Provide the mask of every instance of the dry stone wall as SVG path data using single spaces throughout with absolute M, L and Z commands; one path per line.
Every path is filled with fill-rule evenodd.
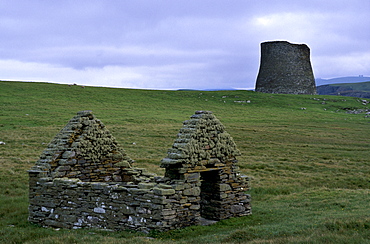
M 261 56 L 259 72 L 257 77 L 255 91 L 259 92 L 270 93 L 295 94 L 308 94 L 312 95 L 316 94 L 316 86 L 310 59 L 310 50 L 308 46 L 304 44 L 293 44 L 286 41 L 273 41 L 269 42 L 265 42 L 261 43 Z
M 251 214 L 250 196 L 244 192 L 249 188 L 248 178 L 239 174 L 236 157 L 240 154 L 233 140 L 219 120 L 210 111 L 197 111 L 189 120 L 185 121 L 172 147 L 160 165 L 166 169 L 165 178 L 148 172 L 144 169 L 132 167 L 133 160 L 126 154 L 100 120 L 96 119 L 91 111 L 81 111 L 61 130 L 44 151 L 35 165 L 29 171 L 29 221 L 44 226 L 63 228 L 99 228 L 117 230 L 130 229 L 143 231 L 158 230 L 162 231 L 200 224 L 201 218 L 218 220 Z

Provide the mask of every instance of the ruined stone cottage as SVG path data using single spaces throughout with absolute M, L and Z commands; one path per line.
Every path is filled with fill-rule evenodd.
M 236 157 L 239 152 L 233 140 L 219 120 L 210 111 L 197 111 L 190 119 L 185 121 L 167 155 L 161 162 L 161 167 L 165 167 L 165 177 L 149 173 L 145 169 L 132 167 L 133 161 L 118 144 L 103 123 L 95 117 L 91 111 L 82 111 L 76 114 L 49 144 L 33 167 L 29 171 L 29 221 L 44 226 L 75 229 L 82 228 L 98 228 L 116 230 L 130 229 L 142 231 L 157 230 L 161 231 L 199 224 L 202 218 L 213 220 L 218 220 L 251 214 L 250 196 L 244 192 L 248 189 L 248 178 L 239 174 Z
M 261 43 L 261 55 L 259 71 L 256 82 L 255 91 L 259 92 L 270 93 L 293 94 L 307 94 L 312 95 L 316 94 L 316 86 L 310 59 L 310 50 L 308 46 L 304 44 L 293 44 L 286 41 L 273 41 L 269 42 L 265 42 Z

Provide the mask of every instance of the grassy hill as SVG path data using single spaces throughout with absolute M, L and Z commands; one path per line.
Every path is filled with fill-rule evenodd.
M 350 83 L 339 83 L 335 84 L 323 85 L 317 87 L 317 93 L 321 95 L 334 95 L 349 96 L 365 98 L 370 98 L 370 81 L 366 82 Z
M 337 84 L 340 83 L 357 83 L 370 81 L 370 77 L 358 76 L 349 76 L 347 77 L 339 77 L 335 78 L 327 79 L 316 78 L 315 80 L 317 85 Z
M 205 243 L 311 243 L 370 243 L 370 162 L 369 158 L 370 140 L 370 118 L 363 114 L 347 114 L 346 109 L 364 109 L 370 107 L 354 97 L 268 94 L 245 91 L 158 91 L 85 87 L 40 83 L 7 82 L 0 81 L 0 141 L 5 142 L 0 148 L 0 243 Z M 48 143 L 77 112 L 82 110 L 91 110 L 104 123 L 131 158 L 136 159 L 136 167 L 144 167 L 158 174 L 164 174 L 159 163 L 171 146 L 183 122 L 197 110 L 211 110 L 224 125 L 235 141 L 242 154 L 238 159 L 243 173 L 251 177 L 252 216 L 223 220 L 212 226 L 195 226 L 163 233 L 112 232 L 97 230 L 57 230 L 44 228 L 28 223 L 28 176 L 26 171 L 32 166 Z
M 330 86 L 344 86 L 349 87 L 353 90 L 357 91 L 370 92 L 370 81 L 366 81 L 368 82 L 349 83 L 344 83 L 330 84 Z

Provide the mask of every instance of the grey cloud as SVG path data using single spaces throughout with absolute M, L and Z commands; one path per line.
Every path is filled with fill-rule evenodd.
M 145 86 L 145 79 L 152 79 L 157 87 L 174 86 L 189 88 L 200 86 L 200 80 L 204 86 L 253 87 L 259 64 L 259 45 L 262 41 L 279 39 L 308 44 L 311 48 L 313 64 L 319 76 L 324 77 L 335 74 L 349 60 L 344 57 L 351 57 L 356 53 L 370 53 L 370 47 L 368 43 L 370 32 L 366 30 L 370 24 L 368 13 L 370 9 L 368 0 L 355 0 L 351 1 L 335 0 L 326 1 L 318 0 L 298 1 L 294 0 L 276 1 L 272 0 L 260 1 L 251 1 L 239 0 L 230 2 L 218 0 L 188 1 L 149 1 L 145 0 L 129 1 L 16 1 L 0 2 L 0 32 L 2 36 L 0 43 L 0 55 L 2 60 L 16 60 L 64 67 L 68 70 L 77 70 L 71 75 L 82 77 L 83 71 L 107 72 L 108 67 L 121 67 L 108 69 L 118 72 L 129 72 L 127 77 L 136 77 L 134 81 Z M 354 73 L 369 69 L 369 65 L 361 66 L 353 64 Z M 331 57 L 337 57 L 339 61 L 325 67 L 325 61 L 332 62 Z M 365 58 L 361 58 L 362 62 L 369 61 Z

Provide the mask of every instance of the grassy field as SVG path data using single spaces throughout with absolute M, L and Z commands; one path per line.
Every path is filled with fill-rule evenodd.
M 345 109 L 368 109 L 357 97 L 263 94 L 250 91 L 155 91 L 71 86 L 41 83 L 6 82 L 0 81 L 0 141 L 5 142 L 0 148 L 0 243 L 247 243 L 370 243 L 370 119 L 363 114 L 348 114 Z M 163 174 L 163 169 L 159 168 L 160 160 L 165 157 L 184 121 L 198 110 L 211 110 L 219 118 L 235 141 L 243 156 L 238 157 L 242 173 L 251 177 L 252 216 L 224 220 L 210 226 L 195 226 L 163 233 L 111 232 L 99 230 L 70 230 L 43 228 L 27 222 L 28 210 L 28 175 L 26 171 L 33 165 L 47 144 L 77 112 L 83 110 L 91 110 L 104 123 L 132 159 L 136 160 L 135 167 L 144 167 L 158 174 Z

